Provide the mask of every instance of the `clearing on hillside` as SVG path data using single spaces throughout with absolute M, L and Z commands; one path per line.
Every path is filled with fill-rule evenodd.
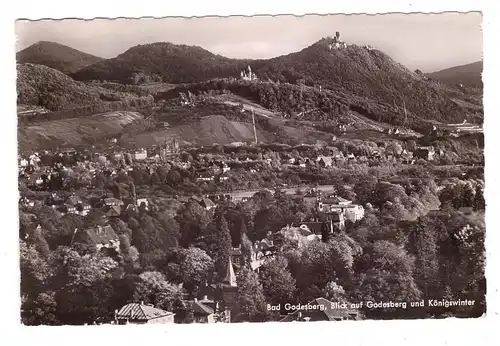
M 18 136 L 19 148 L 22 150 L 31 150 L 37 148 L 43 148 L 47 149 L 59 146 L 75 146 L 92 144 L 101 139 L 120 134 L 124 126 L 136 120 L 143 119 L 143 115 L 137 112 L 124 112 L 113 112 L 93 115 L 88 117 L 49 121 L 40 124 L 29 126 L 22 126 L 18 127 Z

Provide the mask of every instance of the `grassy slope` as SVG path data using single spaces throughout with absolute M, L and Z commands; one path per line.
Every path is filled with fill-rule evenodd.
M 88 144 L 89 145 L 104 138 L 114 135 L 119 135 L 125 125 L 135 120 L 144 118 L 141 114 L 136 112 L 114 112 L 110 113 L 102 114 L 81 118 L 77 118 L 54 121 L 48 121 L 35 126 L 22 126 L 18 127 L 18 142 L 21 150 L 27 150 L 45 148 L 52 148 L 58 145 L 75 146 Z

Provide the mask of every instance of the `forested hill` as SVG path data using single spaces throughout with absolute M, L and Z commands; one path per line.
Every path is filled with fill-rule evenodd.
M 91 65 L 75 73 L 73 77 L 78 80 L 111 80 L 126 84 L 137 84 L 161 81 L 172 83 L 192 82 L 206 80 L 211 78 L 235 76 L 248 64 L 250 60 L 242 60 L 232 59 L 216 55 L 198 46 L 177 45 L 166 42 L 155 43 L 135 46 L 114 58 Z
M 86 84 L 72 79 L 64 73 L 46 66 L 33 64 L 17 64 L 17 102 L 20 107 L 22 105 L 31 108 L 42 107 L 47 110 L 54 111 L 70 110 L 88 106 L 99 106 L 100 104 L 112 102 L 128 102 L 147 97 L 147 92 L 135 86 L 116 85 L 112 83 L 92 83 Z
M 45 41 L 41 41 L 18 52 L 16 56 L 17 62 L 22 64 L 27 63 L 37 64 L 47 66 L 67 74 L 75 72 L 87 66 L 102 60 L 102 58 L 86 53 L 58 43 Z
M 339 49 L 329 49 L 330 39 L 324 38 L 301 51 L 267 60 L 237 60 L 215 55 L 199 47 L 192 47 L 167 43 L 157 43 L 133 47 L 116 58 L 103 61 L 80 70 L 73 76 L 78 80 L 114 80 L 123 83 L 134 83 L 138 84 L 154 81 L 173 83 L 204 81 L 215 78 L 238 77 L 241 70 L 250 64 L 260 80 L 322 87 L 336 94 L 341 94 L 348 98 L 362 98 L 367 103 L 377 104 L 379 108 L 392 108 L 396 117 L 404 118 L 403 104 L 405 103 L 408 115 L 414 119 L 436 120 L 443 122 L 457 122 L 466 119 L 470 122 L 481 123 L 483 118 L 481 100 L 472 99 L 460 90 L 429 79 L 421 73 L 411 71 L 396 62 L 381 51 L 353 45 Z
M 463 84 L 464 86 L 475 87 L 482 87 L 482 82 L 483 62 L 479 61 L 470 64 L 462 65 L 449 68 L 427 74 L 428 77 L 438 80 L 444 83 L 452 85 Z

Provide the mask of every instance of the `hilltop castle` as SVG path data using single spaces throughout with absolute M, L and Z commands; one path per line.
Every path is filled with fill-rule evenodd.
M 347 48 L 347 44 L 340 39 L 340 33 L 341 32 L 337 31 L 334 37 L 328 37 L 329 44 L 328 46 L 330 50 L 335 49 L 343 49 Z
M 245 69 L 240 72 L 241 79 L 243 80 L 252 81 L 257 80 L 257 75 L 253 72 L 252 71 L 250 65 L 249 65 L 245 71 Z

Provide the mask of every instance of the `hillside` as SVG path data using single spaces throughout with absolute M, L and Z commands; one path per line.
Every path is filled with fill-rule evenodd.
M 74 76 L 79 80 L 113 80 L 139 83 L 158 81 L 165 83 L 186 83 L 204 81 L 215 78 L 238 77 L 241 70 L 249 63 L 260 79 L 265 82 L 299 84 L 312 87 L 321 85 L 323 90 L 328 91 L 334 99 L 344 100 L 343 104 L 355 111 L 372 119 L 384 117 L 378 121 L 400 124 L 404 122 L 403 100 L 406 105 L 408 116 L 415 123 L 425 120 L 436 120 L 444 123 L 462 121 L 466 119 L 471 122 L 481 123 L 483 117 L 482 110 L 473 110 L 460 104 L 460 99 L 467 99 L 468 95 L 460 90 L 451 89 L 420 74 L 411 71 L 394 61 L 381 51 L 351 45 L 344 49 L 330 49 L 330 38 L 325 38 L 298 52 L 266 60 L 238 60 L 221 57 L 198 47 L 179 46 L 168 43 L 158 43 L 133 47 L 116 58 L 100 62 L 78 71 Z M 277 96 L 260 100 L 252 99 L 266 107 L 273 102 L 278 105 L 277 110 L 281 110 L 279 104 L 279 92 L 274 91 Z
M 145 91 L 142 95 L 136 90 L 122 85 L 120 89 L 115 85 L 109 83 L 95 84 L 88 85 L 84 83 L 76 81 L 59 71 L 46 66 L 33 64 L 17 64 L 17 79 L 18 105 L 37 107 L 41 107 L 50 111 L 56 111 L 67 110 L 89 106 L 94 106 L 105 103 L 137 99 L 138 97 L 146 95 Z
M 482 87 L 482 82 L 483 62 L 480 61 L 469 64 L 457 66 L 426 74 L 428 77 L 450 85 L 456 85 L 461 84 L 465 86 L 474 87 Z
M 49 149 L 59 146 L 68 146 L 91 145 L 95 143 L 114 136 L 119 136 L 126 125 L 132 122 L 143 118 L 142 114 L 135 112 L 110 112 L 112 113 L 98 114 L 87 117 L 51 121 L 47 121 L 37 125 L 23 126 L 18 126 L 18 142 L 20 150 Z
M 17 62 L 22 64 L 27 63 L 37 64 L 47 66 L 67 74 L 73 73 L 87 66 L 103 60 L 102 58 L 88 54 L 64 45 L 53 42 L 41 41 L 18 52 L 16 55 Z
M 102 61 L 82 69 L 72 75 L 76 80 L 104 80 L 115 81 L 126 84 L 138 84 L 158 82 L 173 83 L 193 82 L 218 77 L 236 76 L 245 65 L 247 61 L 226 58 L 212 53 L 200 47 L 194 46 L 179 45 L 163 42 L 135 46 L 114 58 Z

